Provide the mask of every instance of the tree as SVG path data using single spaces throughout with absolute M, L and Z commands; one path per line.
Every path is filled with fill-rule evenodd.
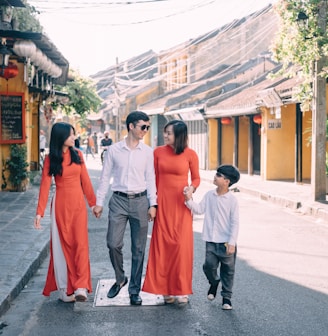
M 87 114 L 92 111 L 96 111 L 99 109 L 101 102 L 101 98 L 97 95 L 95 86 L 91 80 L 80 76 L 77 71 L 70 70 L 70 79 L 65 87 L 56 87 L 56 90 L 65 92 L 69 96 L 69 100 L 67 104 L 56 102 L 52 103 L 52 107 L 56 110 L 60 104 L 63 111 L 68 115 L 75 113 L 79 114 L 83 120 Z M 37 17 L 38 12 L 35 7 L 28 4 L 26 0 L 23 1 L 27 8 L 15 8 L 15 17 L 18 23 L 18 30 L 23 31 L 42 32 L 43 28 L 40 23 Z
M 94 84 L 91 79 L 80 76 L 78 72 L 74 70 L 70 70 L 70 75 L 68 76 L 72 79 L 67 82 L 66 86 L 60 88 L 60 90 L 68 95 L 69 99 L 67 103 L 63 104 L 59 102 L 52 103 L 55 110 L 59 105 L 64 112 L 68 115 L 76 113 L 83 119 L 89 114 L 94 111 L 94 112 L 98 111 L 102 101 L 96 92 L 96 88 Z
M 277 61 L 283 63 L 283 67 L 282 72 L 286 72 L 285 76 L 297 77 L 302 77 L 304 81 L 294 98 L 301 102 L 301 108 L 303 111 L 312 110 L 311 156 L 311 186 L 313 196 L 315 201 L 326 200 L 326 176 L 327 169 L 326 136 L 327 138 L 326 127 L 327 120 L 326 111 L 326 80 L 328 76 L 327 58 L 328 54 L 327 23 L 327 0 L 310 0 L 306 1 L 286 0 L 279 0 L 275 8 L 281 19 L 280 26 L 280 31 L 274 45 L 273 50 L 275 57 Z M 301 26 L 301 22 L 306 24 Z
M 18 30 L 20 31 L 24 31 L 37 32 L 42 33 L 43 29 L 37 17 L 38 12 L 35 7 L 28 4 L 26 0 L 22 0 L 26 7 L 25 8 L 15 7 L 14 10 L 14 17 L 16 20 L 18 24 Z
M 272 47 L 273 55 L 276 61 L 282 63 L 283 67 L 279 74 L 288 77 L 302 77 L 304 81 L 299 85 L 298 89 L 295 93 L 295 97 L 302 105 L 305 110 L 313 98 L 313 90 L 312 86 L 315 61 L 318 61 L 321 57 L 328 56 L 328 41 L 326 31 L 322 31 L 318 24 L 318 10 L 321 0 L 310 0 L 306 1 L 288 0 L 279 0 L 275 6 L 275 10 L 279 16 L 280 20 L 280 30 L 276 38 Z M 304 13 L 307 18 L 307 25 L 303 28 L 299 26 L 300 21 L 298 19 L 300 13 Z M 328 67 L 324 67 L 319 75 L 328 78 Z

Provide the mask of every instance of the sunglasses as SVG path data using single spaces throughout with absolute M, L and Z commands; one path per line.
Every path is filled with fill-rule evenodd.
M 221 177 L 225 179 L 226 179 L 228 178 L 224 175 L 220 173 L 216 173 L 217 178 L 218 177 Z
M 147 130 L 145 131 L 148 131 L 150 127 L 149 125 L 144 125 L 140 126 L 141 125 L 137 125 L 135 126 L 139 126 L 141 130 L 143 131 Z

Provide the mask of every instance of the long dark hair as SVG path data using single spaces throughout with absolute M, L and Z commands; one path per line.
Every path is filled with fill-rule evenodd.
M 188 145 L 188 131 L 187 126 L 183 121 L 177 120 L 173 120 L 169 122 L 164 126 L 164 131 L 166 131 L 167 127 L 171 125 L 173 126 L 173 131 L 175 139 L 174 142 L 174 150 L 176 154 L 180 154 L 184 152 L 184 150 Z
M 65 142 L 70 135 L 72 129 L 75 135 L 75 130 L 73 126 L 68 123 L 64 122 L 58 122 L 53 125 L 51 132 L 49 150 L 49 155 L 50 163 L 49 174 L 54 176 L 59 175 L 61 176 L 63 171 L 62 163 L 63 161 L 63 157 L 62 148 Z M 71 160 L 70 164 L 74 163 L 78 164 L 82 163 L 79 156 L 77 151 L 73 147 L 69 147 L 70 152 L 71 156 Z

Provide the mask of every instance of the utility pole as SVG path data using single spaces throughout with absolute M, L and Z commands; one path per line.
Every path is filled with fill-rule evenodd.
M 115 137 L 115 142 L 117 142 L 121 140 L 121 125 L 120 106 L 120 102 L 118 89 L 116 77 L 119 69 L 119 66 L 118 57 L 116 57 L 116 65 L 114 79 L 114 96 L 115 94 L 114 100 L 115 108 L 114 106 L 115 112 Z
M 326 57 L 321 56 L 319 60 L 315 61 L 313 79 L 313 100 L 312 123 L 312 147 L 311 170 L 311 188 L 314 201 L 319 201 L 326 200 L 326 141 L 326 122 L 327 118 L 326 113 L 326 79 L 320 75 L 326 63 Z M 319 2 L 317 18 L 319 30 L 321 34 L 326 35 L 327 27 L 327 2 L 323 0 Z M 323 47 L 319 46 L 320 50 Z

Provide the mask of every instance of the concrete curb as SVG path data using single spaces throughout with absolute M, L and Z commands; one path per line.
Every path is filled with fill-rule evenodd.
M 231 189 L 232 190 L 242 192 L 250 195 L 265 201 L 267 201 L 281 207 L 290 209 L 303 215 L 308 215 L 321 220 L 328 222 L 328 213 L 327 209 L 321 208 L 319 202 L 312 204 L 303 202 L 299 200 L 295 200 L 279 195 L 275 195 L 271 193 L 261 191 L 254 188 L 245 187 L 240 185 L 235 185 L 237 186 Z M 206 177 L 202 179 L 208 183 L 212 183 L 212 179 L 206 178 Z
M 31 263 L 27 264 L 23 261 L 16 267 L 18 268 L 23 267 L 26 269 L 22 273 L 21 278 L 17 280 L 17 282 L 9 291 L 9 293 L 1 293 L 0 302 L 0 316 L 2 316 L 10 307 L 13 300 L 17 297 L 37 271 L 42 263 L 48 255 L 49 251 L 49 244 L 50 240 L 48 240 L 39 252 L 35 253 L 35 257 L 31 257 L 27 254 L 25 259 Z

